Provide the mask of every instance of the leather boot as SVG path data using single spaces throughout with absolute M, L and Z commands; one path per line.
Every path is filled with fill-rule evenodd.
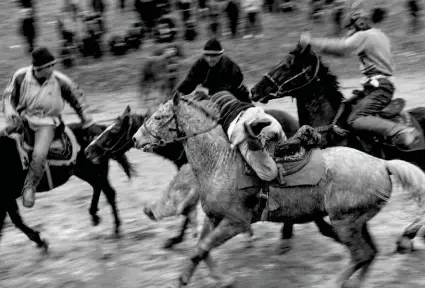
M 390 135 L 393 142 L 396 146 L 401 148 L 402 149 L 406 150 L 410 148 L 412 146 L 420 141 L 420 135 L 418 131 L 413 127 L 409 127 L 401 125 L 397 125 L 393 130 Z
M 35 203 L 35 198 L 36 188 L 40 182 L 44 174 L 46 159 L 43 157 L 33 156 L 32 160 L 30 164 L 28 173 L 25 180 L 24 185 L 22 192 L 23 200 L 23 205 L 28 208 L 33 207 Z

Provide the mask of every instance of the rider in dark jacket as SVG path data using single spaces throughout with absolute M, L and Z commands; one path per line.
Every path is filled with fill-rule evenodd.
M 177 91 L 185 95 L 192 93 L 199 84 L 200 84 L 209 90 L 209 95 L 212 95 L 220 91 L 228 91 L 241 101 L 246 102 L 250 102 L 249 91 L 243 83 L 243 75 L 238 65 L 231 60 L 230 58 L 223 54 L 224 50 L 218 40 L 212 38 L 204 45 L 203 56 L 197 60 L 190 70 L 185 80 L 177 87 Z

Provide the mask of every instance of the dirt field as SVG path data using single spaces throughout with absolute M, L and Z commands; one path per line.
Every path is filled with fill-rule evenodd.
M 75 178 L 63 186 L 45 194 L 40 194 L 33 209 L 21 208 L 21 213 L 27 224 L 41 231 L 50 244 L 50 254 L 43 254 L 7 219 L 0 245 L 0 287 L 167 287 L 172 286 L 196 241 L 190 237 L 173 251 L 162 250 L 161 246 L 165 239 L 172 236 L 178 228 L 180 220 L 171 220 L 161 223 L 153 223 L 141 212 L 144 203 L 157 199 L 177 171 L 170 163 L 154 155 L 133 150 L 128 155 L 137 166 L 138 176 L 130 182 L 114 162 L 110 174 L 110 181 L 117 191 L 117 203 L 123 223 L 123 237 L 118 240 L 112 238 L 113 222 L 105 198 L 101 197 L 99 214 L 103 222 L 97 227 L 92 227 L 88 210 L 92 192 L 90 186 Z M 253 227 L 256 236 L 255 247 L 247 250 L 240 235 L 212 252 L 224 270 L 237 277 L 237 287 L 327 287 L 339 271 L 349 261 L 346 249 L 319 234 L 313 224 L 295 226 L 294 249 L 284 256 L 276 255 L 274 249 L 279 237 L 280 225 L 261 222 Z M 68 73 L 85 89 L 96 120 L 108 120 L 121 113 L 128 103 L 137 109 L 137 76 L 144 57 L 149 48 L 142 52 L 132 53 L 118 60 L 106 55 L 104 60 L 97 62 L 91 60 Z M 424 249 L 408 255 L 392 255 L 395 239 L 406 224 L 406 210 L 394 199 L 381 213 L 370 222 L 370 230 L 381 252 L 365 285 L 369 287 L 425 287 Z M 235 58 L 246 72 L 247 83 L 252 84 L 296 44 L 300 30 L 312 30 L 318 35 L 330 30 L 328 25 L 319 26 L 307 23 L 303 0 L 303 10 L 292 16 L 264 14 L 263 18 L 265 38 L 260 41 L 225 40 L 223 44 L 231 57 Z M 406 98 L 409 107 L 424 106 L 423 96 L 425 92 L 422 71 L 425 65 L 423 50 L 425 39 L 422 34 L 406 35 L 405 13 L 400 2 L 387 0 L 386 5 L 392 6 L 391 17 L 382 27 L 393 36 L 398 65 L 397 96 Z M 14 70 L 28 62 L 28 57 L 23 55 L 22 48 L 10 49 L 22 41 L 16 35 L 15 20 L 5 15 L 16 15 L 16 8 L 8 1 L 0 1 L 0 40 L 1 44 L 0 65 L 0 84 L 4 87 Z M 348 61 L 325 58 L 332 70 L 339 75 L 343 87 L 350 88 L 357 85 L 357 79 L 353 78 L 357 68 L 354 58 Z M 54 47 L 55 34 L 50 22 L 61 1 L 51 0 L 39 0 L 45 9 L 38 9 L 42 14 L 42 39 Z M 206 267 L 202 264 L 192 280 L 189 287 L 212 287 L 216 285 L 207 275 Z M 108 26 L 118 30 L 132 22 L 133 12 L 125 12 L 128 17 L 111 10 L 107 16 L 113 22 Z M 273 102 L 267 105 L 287 110 L 296 115 L 295 102 L 286 99 Z M 190 63 L 202 47 L 205 37 L 200 41 L 185 46 Z M 67 108 L 65 118 L 69 121 L 76 119 Z M 425 246 L 418 243 L 420 250 Z M 1 117 L 0 127 L 4 124 Z

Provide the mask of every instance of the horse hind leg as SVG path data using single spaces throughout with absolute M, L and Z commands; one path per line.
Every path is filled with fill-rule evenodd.
M 21 217 L 19 213 L 19 209 L 16 203 L 16 200 L 12 200 L 9 204 L 8 208 L 7 209 L 8 214 L 15 226 L 21 230 L 30 240 L 36 243 L 39 248 L 43 248 L 47 253 L 48 248 L 48 244 L 46 240 L 40 238 L 40 236 L 39 232 L 32 229 L 24 224 Z
M 356 271 L 361 270 L 355 286 L 351 284 L 349 287 L 356 287 L 361 285 L 370 269 L 370 267 L 378 251 L 368 231 L 364 218 L 357 218 L 341 219 L 336 221 L 331 219 L 334 228 L 339 236 L 342 243 L 349 249 L 351 256 L 351 261 L 347 268 L 339 275 L 336 282 L 338 287 L 347 287 L 349 279 Z
M 2 236 L 2 231 L 4 224 L 7 212 L 5 207 L 3 205 L 1 206 L 0 207 L 0 241 Z
M 413 241 L 412 241 L 417 235 L 421 228 L 425 228 L 425 216 L 423 217 L 418 218 L 407 227 L 406 227 L 401 236 L 397 239 L 396 244 L 396 252 L 403 254 L 410 252 L 414 250 Z M 421 236 L 425 242 L 425 235 Z

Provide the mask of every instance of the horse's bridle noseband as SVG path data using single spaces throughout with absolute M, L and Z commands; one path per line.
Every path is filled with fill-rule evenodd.
M 184 131 L 180 129 L 180 126 L 177 117 L 177 107 L 175 104 L 173 107 L 173 115 L 165 122 L 158 128 L 160 129 L 164 127 L 174 120 L 176 128 L 169 128 L 169 131 L 174 131 L 177 133 L 177 137 L 169 140 L 165 140 L 150 131 L 147 125 L 146 126 L 147 121 L 145 121 L 143 125 L 148 134 L 158 140 L 157 142 L 151 142 L 150 144 L 154 146 L 165 146 L 168 144 L 186 140 L 188 139 L 210 131 L 218 126 L 217 118 L 213 116 L 210 112 L 199 106 L 189 99 L 185 99 L 181 98 L 180 100 L 186 102 L 191 105 L 200 110 L 205 114 L 211 119 L 215 121 L 214 125 L 206 129 L 199 132 L 194 133 L 186 135 Z
M 101 156 L 104 157 L 108 155 L 112 157 L 113 158 L 115 158 L 115 154 L 123 149 L 132 142 L 132 138 L 130 136 L 131 132 L 131 128 L 133 124 L 133 119 L 129 116 L 129 121 L 128 128 L 119 138 L 117 142 L 110 148 L 106 148 L 98 143 L 98 147 L 102 150 L 102 152 Z M 118 147 L 119 144 L 122 139 L 128 139 L 123 144 Z
M 320 68 L 320 59 L 317 55 L 317 54 L 310 52 L 311 54 L 315 56 L 317 60 L 316 65 L 315 71 L 313 77 L 303 85 L 284 91 L 282 91 L 284 86 L 288 83 L 307 73 L 312 70 L 311 66 L 304 69 L 299 73 L 283 82 L 283 83 L 279 85 L 277 81 L 271 77 L 269 73 L 265 73 L 263 77 L 263 78 L 268 79 L 276 88 L 277 86 L 277 91 L 274 93 L 270 93 L 271 98 L 279 98 L 299 89 L 303 88 L 308 85 L 316 79 Z
M 269 80 L 274 86 L 278 88 L 276 92 L 268 94 L 273 98 L 280 98 L 287 95 L 292 92 L 300 89 L 305 87 L 317 79 L 318 73 L 320 69 L 320 58 L 314 52 L 310 51 L 310 54 L 315 56 L 317 61 L 315 71 L 313 77 L 303 85 L 294 88 L 286 91 L 282 91 L 282 88 L 288 83 L 312 70 L 311 66 L 304 69 L 299 73 L 285 81 L 280 85 L 267 73 L 262 77 Z M 334 131 L 337 134 L 341 136 L 346 136 L 348 133 L 348 131 L 340 128 L 336 124 L 339 119 L 343 113 L 345 108 L 345 104 L 346 103 L 342 102 L 331 124 L 318 127 L 315 127 L 315 130 L 320 133 L 328 132 L 330 130 Z M 265 99 L 269 99 L 269 97 L 265 97 Z

